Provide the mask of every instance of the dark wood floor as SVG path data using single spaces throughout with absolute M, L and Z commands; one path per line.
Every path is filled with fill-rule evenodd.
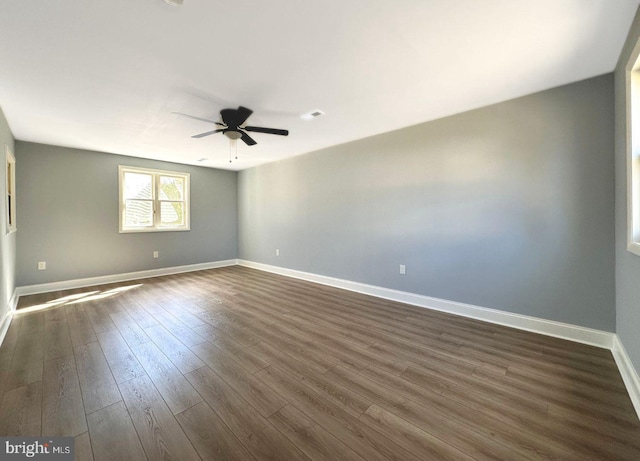
M 194 460 L 250 459 L 403 460 L 640 460 L 640 423 L 609 351 L 348 292 L 236 266 L 226 268 L 21 298 L 19 308 L 0 351 L 0 435 L 75 436 L 77 460 Z

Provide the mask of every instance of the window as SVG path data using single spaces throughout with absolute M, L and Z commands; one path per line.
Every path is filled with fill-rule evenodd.
M 190 230 L 189 207 L 190 174 L 184 173 L 119 166 L 119 198 L 120 208 L 119 229 L 120 233 L 131 232 L 180 231 Z
M 630 60 L 627 69 L 627 93 L 630 99 L 628 119 L 630 134 L 630 138 L 627 148 L 627 183 L 628 237 L 627 246 L 628 250 L 640 256 L 640 57 L 640 47 L 637 46 Z
M 6 161 L 6 173 L 7 195 L 7 199 L 6 206 L 7 210 L 6 223 L 7 223 L 6 230 L 8 234 L 17 230 L 16 222 L 16 200 L 15 177 L 15 158 L 7 145 L 5 145 Z

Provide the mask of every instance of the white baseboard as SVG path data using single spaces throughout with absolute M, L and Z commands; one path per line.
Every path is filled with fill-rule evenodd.
M 295 278 L 331 286 L 395 301 L 493 323 L 586 344 L 602 348 L 611 349 L 613 344 L 614 333 L 518 314 L 420 295 L 341 279 L 243 260 L 239 260 L 238 264 L 244 266 Z
M 238 265 L 238 259 L 226 260 L 188 265 L 148 270 L 126 273 L 55 282 L 17 287 L 16 292 L 18 296 L 22 296 L 55 291 L 66 290 L 119 282 L 162 276 L 229 266 Z
M 1 346 L 7 333 L 17 306 L 18 298 L 19 297 L 16 291 L 14 292 L 10 300 L 9 299 L 8 309 L 4 316 L 0 322 L 0 346 Z
M 618 335 L 616 334 L 613 342 L 612 353 L 622 377 L 634 407 L 640 419 L 640 378 L 631 361 Z

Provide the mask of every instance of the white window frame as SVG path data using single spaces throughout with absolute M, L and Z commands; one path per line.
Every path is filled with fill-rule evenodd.
M 6 161 L 5 176 L 7 184 L 6 187 L 6 233 L 9 234 L 17 230 L 16 215 L 16 193 L 15 172 L 16 160 L 8 145 L 5 144 L 5 151 Z
M 190 175 L 189 173 L 134 167 L 119 165 L 118 169 L 119 173 L 119 233 L 158 232 L 190 231 Z M 126 227 L 125 222 L 126 204 L 124 198 L 124 177 L 125 173 L 139 173 L 148 174 L 153 177 L 152 181 L 153 187 L 152 195 L 153 209 L 153 226 L 137 227 Z M 162 176 L 177 177 L 184 180 L 184 204 L 183 208 L 185 216 L 184 225 L 180 226 L 172 226 L 161 225 L 160 218 L 160 204 L 165 201 L 159 199 L 160 179 Z
M 625 81 L 627 121 L 627 157 L 626 161 L 627 179 L 627 250 L 640 256 L 640 40 L 631 55 L 625 71 Z

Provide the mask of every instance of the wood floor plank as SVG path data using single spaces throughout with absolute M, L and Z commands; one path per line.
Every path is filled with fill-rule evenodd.
M 145 309 L 134 301 L 135 297 L 133 300 L 127 302 L 123 302 L 122 306 L 129 314 L 134 320 L 141 328 L 145 328 L 159 324 L 158 321 Z
M 120 383 L 130 379 L 146 375 L 144 369 L 140 364 L 120 334 L 118 330 L 109 330 L 98 333 L 97 337 L 109 366 L 116 382 Z
M 155 344 L 184 375 L 189 372 L 205 365 L 190 349 L 183 344 L 165 328 L 161 325 L 157 325 L 144 330 L 148 336 Z
M 360 418 L 369 418 L 375 421 L 385 435 L 423 459 L 458 461 L 465 460 L 472 461 L 471 457 L 427 432 L 423 431 L 414 425 L 391 413 L 376 405 L 372 405 Z
M 4 357 L 8 355 L 12 356 L 16 344 L 19 337 L 20 332 L 23 322 L 24 316 L 14 314 L 11 319 L 11 322 L 8 328 L 3 341 L 0 348 L 0 360 L 7 357 Z M 8 357 L 10 362 L 11 358 L 12 357 Z
M 202 401 L 200 396 L 182 374 L 160 350 L 153 342 L 138 345 L 132 350 L 173 413 L 177 414 L 185 410 Z
M 154 313 L 153 317 L 185 345 L 185 346 L 190 347 L 206 341 L 206 338 L 197 333 L 195 330 L 188 327 L 176 318 L 165 311 Z
M 87 415 L 91 445 L 95 461 L 143 461 L 148 459 L 146 456 L 124 403 L 120 401 Z
M 416 367 L 410 366 L 401 376 L 406 384 L 408 392 L 415 385 L 431 389 L 440 394 L 459 401 L 469 403 L 472 398 L 475 403 L 480 399 L 478 406 L 491 405 L 499 406 L 506 405 L 519 411 L 525 411 L 538 417 L 545 418 L 547 413 L 548 404 L 547 400 L 534 398 L 527 394 L 517 392 L 506 386 L 500 386 L 500 381 L 493 374 L 477 375 L 470 376 L 458 374 L 452 371 L 445 375 L 432 367 Z M 373 369 L 363 371 L 363 375 L 371 376 L 375 373 Z
M 299 383 L 297 378 L 272 365 L 255 374 L 271 387 L 289 398 L 290 402 L 323 427 L 343 443 L 353 449 L 364 458 L 370 460 L 416 460 L 420 459 L 378 432 L 360 424 L 357 419 L 325 399 L 315 391 Z
M 69 328 L 66 318 L 63 320 L 56 320 L 48 321 L 45 325 L 45 338 L 44 361 L 67 356 L 73 353 L 73 350 Z
M 198 315 L 208 321 L 207 324 L 196 327 L 192 330 L 196 331 L 203 337 L 210 341 L 214 340 L 220 335 L 233 338 L 236 342 L 244 346 L 249 347 L 253 345 L 258 341 L 252 331 L 250 331 L 243 325 L 239 325 L 231 315 L 210 315 L 206 312 Z
M 22 316 L 22 327 L 20 331 L 20 336 L 28 336 L 36 334 L 42 334 L 44 331 L 45 316 L 44 312 L 40 311 L 36 311 Z
M 29 308 L 35 306 L 44 305 L 51 299 L 52 293 L 40 293 L 26 297 L 19 297 L 17 307 L 17 309 Z
M 270 358 L 260 350 L 257 344 L 250 348 L 237 343 L 233 338 L 222 335 L 216 337 L 215 341 L 210 341 L 213 346 L 229 356 L 241 366 L 250 373 L 253 373 L 268 366 L 271 362 Z
M 95 332 L 83 307 L 79 305 L 70 305 L 65 307 L 67 320 L 69 327 L 69 331 L 73 348 L 74 346 L 84 345 L 97 340 Z
M 42 312 L 44 313 L 45 327 L 47 323 L 59 321 L 66 321 L 66 313 L 63 304 L 59 304 L 46 309 Z
M 233 361 L 230 357 L 209 343 L 203 343 L 191 348 L 195 353 L 226 382 L 230 385 L 248 401 L 262 416 L 267 417 L 274 413 L 287 404 L 287 401 L 279 394 L 267 386 L 260 380 L 242 368 L 238 363 Z
M 11 366 L 15 349 L 18 339 L 23 317 L 14 315 L 12 318 L 11 323 L 0 348 L 0 399 L 5 390 L 6 386 L 11 370 Z
M 4 393 L 0 407 L 0 436 L 40 436 L 42 428 L 42 381 L 37 381 L 22 387 L 16 388 Z
M 330 370 L 324 370 L 324 367 L 318 368 L 315 364 L 295 355 L 285 351 L 281 348 L 275 346 L 266 341 L 263 341 L 253 346 L 251 349 L 265 355 L 265 361 L 269 360 L 270 364 L 275 364 L 284 368 L 301 379 L 307 376 L 313 376 L 322 375 Z
M 289 441 L 282 433 L 277 430 L 256 410 L 229 385 L 212 370 L 206 366 L 186 375 L 187 378 L 215 412 L 226 424 L 236 436 L 256 458 L 262 460 L 305 459 L 304 454 Z
M 130 347 L 150 341 L 150 339 L 143 330 L 127 312 L 113 312 L 109 314 L 120 333 Z
M 258 334 L 251 335 L 264 342 L 268 342 L 291 355 L 301 358 L 322 373 L 328 370 L 344 359 L 344 355 L 328 353 L 319 343 L 311 341 L 303 334 L 293 331 L 287 331 L 274 326 L 268 330 L 263 328 L 256 327 L 254 331 Z M 354 364 L 349 359 L 348 364 Z
M 85 412 L 88 414 L 122 400 L 117 386 L 99 343 L 95 342 L 81 346 L 77 346 L 74 350 L 80 385 L 84 402 Z
M 472 424 L 479 431 L 508 447 L 522 450 L 523 456 L 544 457 L 555 457 L 561 459 L 571 459 L 571 450 L 556 440 L 548 439 L 543 439 L 535 433 L 524 431 L 514 422 L 518 420 L 518 416 L 509 416 L 506 412 L 509 408 L 506 404 L 500 407 L 503 411 L 498 410 L 490 397 L 483 398 L 486 404 L 493 402 L 492 406 L 482 407 L 476 407 L 470 404 L 471 393 L 465 397 L 462 393 L 458 398 L 452 398 L 453 394 L 443 396 L 427 387 L 412 382 L 401 378 L 375 367 L 367 367 L 361 374 L 397 392 L 407 398 L 425 406 L 443 408 L 459 421 L 466 421 Z M 518 440 L 518 446 L 514 447 L 510 444 L 513 439 Z M 521 410 L 521 416 L 527 414 Z M 583 457 L 582 459 L 592 459 Z
M 266 352 L 272 357 L 277 358 L 277 366 L 298 379 L 300 383 L 310 388 L 321 395 L 353 416 L 358 417 L 372 405 L 373 401 L 359 393 L 351 391 L 350 386 L 342 386 L 336 383 L 336 381 L 325 373 L 321 374 L 316 372 L 303 361 L 283 353 L 279 350 L 265 343 L 260 343 L 260 348 Z
M 182 427 L 203 460 L 233 460 L 244 461 L 252 459 L 251 455 L 224 423 L 204 401 L 176 415 Z
M 149 459 L 154 460 L 173 460 L 196 461 L 200 459 L 198 455 L 164 401 L 155 388 L 152 381 L 146 376 L 129 380 L 119 385 L 122 394 L 127 408 L 141 441 L 143 447 Z
M 74 355 L 70 355 L 45 362 L 44 370 L 43 414 L 42 431 L 43 435 L 52 436 L 75 436 L 87 431 L 87 427 L 83 400 Z
M 21 334 L 16 343 L 8 376 L 5 385 L 5 391 L 30 384 L 42 380 L 44 351 L 44 336 L 42 332 L 26 335 Z M 42 327 L 44 330 L 44 322 Z
M 435 402 L 429 406 L 423 406 L 398 394 L 395 389 L 389 389 L 346 368 L 336 367 L 326 374 L 327 378 L 356 392 L 369 399 L 376 404 L 400 416 L 417 427 L 443 440 L 448 440 L 454 446 L 459 448 L 467 454 L 478 460 L 497 461 L 510 461 L 516 459 L 536 459 L 509 447 L 499 444 L 464 420 L 459 420 L 448 411 L 448 407 L 439 405 Z M 372 419 L 362 419 L 362 421 L 374 428 L 385 430 Z
M 116 327 L 109 315 L 108 306 L 95 302 L 91 302 L 84 305 L 86 313 L 93 328 L 96 333 L 116 329 Z
M 569 431 L 574 429 L 586 438 L 594 438 L 600 440 L 605 437 L 604 443 L 610 444 L 611 440 L 640 452 L 640 440 L 637 436 L 639 430 L 636 424 L 610 418 L 603 418 L 592 414 L 588 414 L 570 409 L 553 405 L 549 405 L 549 419 L 565 426 Z
M 553 404 L 588 413 L 594 414 L 604 418 L 613 418 L 622 419 L 632 422 L 637 422 L 637 415 L 633 414 L 628 408 L 627 411 L 617 411 L 615 407 L 619 407 L 619 401 L 613 396 L 609 405 L 596 397 L 590 399 L 584 396 L 575 395 L 575 392 L 559 393 L 554 391 L 551 385 L 546 385 L 541 387 L 530 382 L 515 379 L 510 376 L 501 376 L 489 375 L 481 370 L 476 370 L 473 375 L 481 382 L 489 383 L 497 392 L 502 391 L 517 395 L 527 396 L 528 399 L 543 402 L 548 406 Z M 576 383 L 576 387 L 580 387 L 580 383 Z
M 94 461 L 93 453 L 90 438 L 88 431 L 79 435 L 74 438 L 74 457 L 76 461 Z
M 366 460 L 346 445 L 341 442 L 299 410 L 292 405 L 287 405 L 268 418 L 276 427 L 305 452 L 305 454 L 314 460 L 324 460 L 328 461 L 337 460 L 345 460 L 364 461 Z
M 203 325 L 205 322 L 192 313 L 182 307 L 181 305 L 165 295 L 162 299 L 162 307 L 169 313 L 177 318 L 189 328 L 194 328 Z M 198 312 L 200 311 L 198 308 Z

